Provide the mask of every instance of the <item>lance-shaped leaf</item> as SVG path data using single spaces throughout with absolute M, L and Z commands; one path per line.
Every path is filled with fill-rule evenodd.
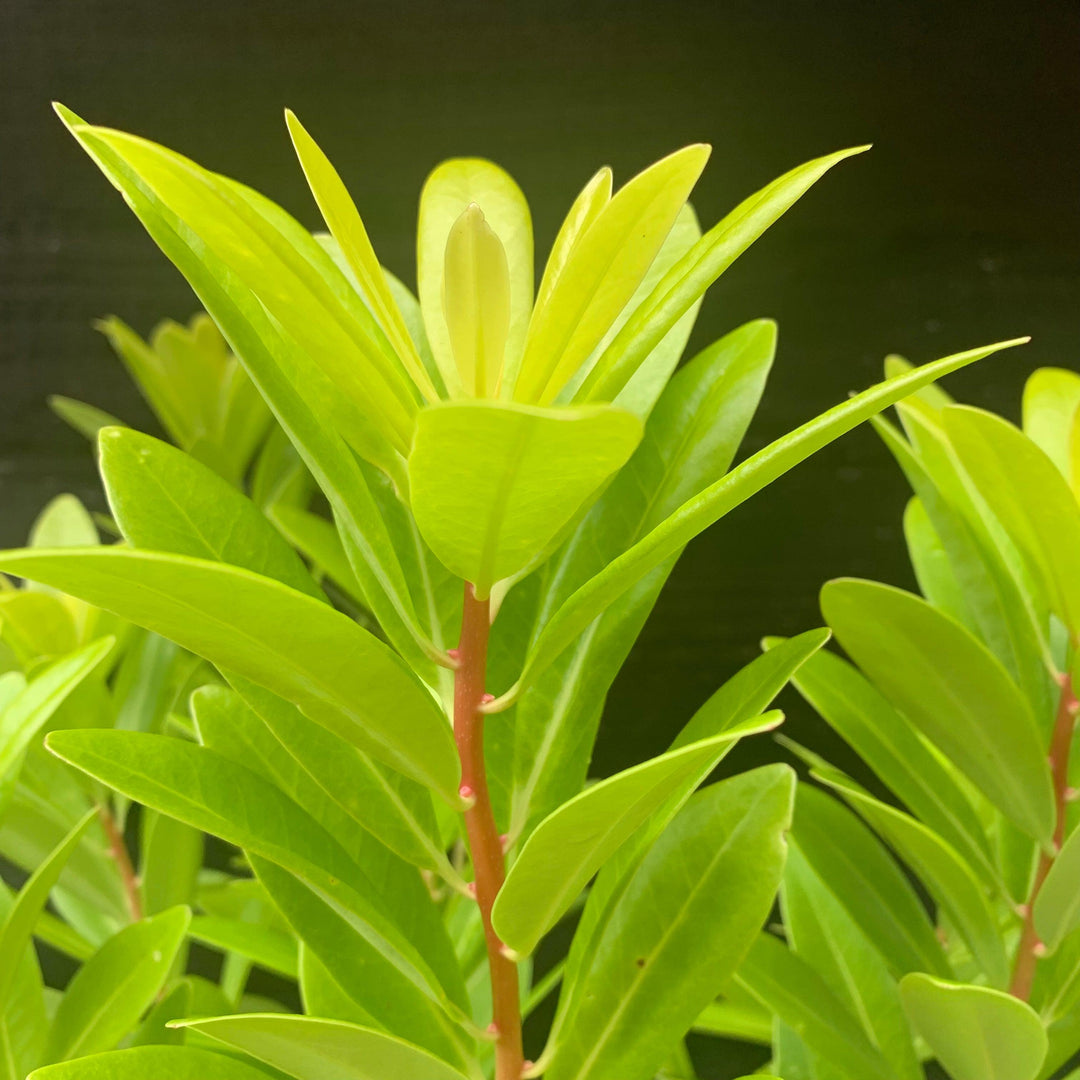
M 38 868 L 22 888 L 0 924 L 0 1014 L 4 1013 L 19 972 L 23 953 L 31 938 L 38 920 L 69 857 L 79 843 L 91 821 L 97 816 L 93 809 L 83 817 L 61 843 Z
M 877 583 L 850 579 L 828 583 L 821 592 L 822 613 L 846 651 L 886 696 L 986 795 L 990 802 L 1033 839 L 1050 842 L 1056 818 L 1050 770 L 1029 705 L 996 658 L 969 631 L 913 594 Z
M 48 744 L 53 753 L 131 798 L 244 848 L 251 859 L 260 856 L 287 869 L 304 883 L 301 888 L 320 894 L 322 904 L 340 912 L 368 942 L 369 953 L 383 957 L 382 964 L 424 991 L 434 1009 L 452 1009 L 446 990 L 397 921 L 399 914 L 379 886 L 314 819 L 264 777 L 204 747 L 170 737 L 127 732 L 72 730 L 53 733 Z M 440 954 L 452 955 L 444 933 Z M 460 986 L 447 988 L 461 997 Z
M 279 503 L 269 509 L 268 516 L 285 539 L 309 561 L 316 575 L 325 574 L 346 594 L 359 605 L 366 606 L 363 590 L 349 561 L 339 534 L 331 522 L 322 517 L 296 506 Z
M 182 272 L 242 363 L 332 506 L 356 574 L 361 578 L 368 603 L 388 637 L 419 671 L 436 650 L 419 627 L 405 578 L 355 455 L 334 428 L 337 393 L 302 348 L 266 312 L 255 291 L 243 284 L 211 250 L 197 241 L 119 155 L 91 133 L 71 111 L 57 105 L 61 119 L 114 186 L 118 188 L 159 247 Z M 397 469 L 396 481 L 405 484 L 404 469 Z
M 103 427 L 124 426 L 120 420 L 111 414 L 87 403 L 59 395 L 52 395 L 47 398 L 47 403 L 51 411 L 67 424 L 92 442 L 96 442 L 98 433 Z
M 906 876 L 876 836 L 843 804 L 816 788 L 803 784 L 798 790 L 793 835 L 807 861 L 822 880 L 828 882 L 835 895 L 887 961 L 895 977 L 911 970 L 928 970 L 945 976 L 951 971 L 924 906 Z
M 145 1080 L 149 1077 L 167 1078 L 171 1080 L 267 1080 L 263 1069 L 230 1056 L 194 1047 L 174 1046 L 139 1046 L 132 1048 L 90 1056 L 38 1069 L 31 1076 L 32 1080 Z
M 925 887 L 962 936 L 993 986 L 1003 987 L 1008 983 L 1009 966 L 996 915 L 987 898 L 985 888 L 972 869 L 948 843 L 925 825 L 909 815 L 876 799 L 840 772 L 830 768 L 816 768 L 812 775 L 835 789 L 894 849 L 919 877 Z
M 530 836 L 499 893 L 492 912 L 492 922 L 502 941 L 522 956 L 531 953 L 543 935 L 558 921 L 597 870 L 685 781 L 711 771 L 730 745 L 741 737 L 742 732 L 721 735 L 677 749 L 597 783 L 549 815 Z
M 531 220 L 526 200 L 514 180 L 498 166 L 481 158 L 458 158 L 441 163 L 429 176 L 421 193 L 417 237 L 417 273 L 419 301 L 423 315 L 423 324 L 437 365 L 452 398 L 462 394 L 443 306 L 447 243 L 451 228 L 470 204 L 477 205 L 505 251 L 510 285 L 510 310 L 505 362 L 510 374 L 518 368 L 533 301 L 533 241 Z
M 664 276 L 604 352 L 580 390 L 578 400 L 612 401 L 647 356 L 716 279 L 772 224 L 835 164 L 869 147 L 857 147 L 815 159 L 781 176 L 741 203 L 697 242 Z
M 318 599 L 324 599 L 295 552 L 266 519 L 253 502 L 199 461 L 173 446 L 129 428 L 107 428 L 99 435 L 99 465 L 112 513 L 123 534 L 134 547 L 217 561 L 244 568 L 281 582 Z
M 578 1007 L 562 1030 L 545 1076 L 553 1080 L 645 1080 L 653 1077 L 675 1043 L 722 988 L 748 950 L 767 915 L 782 869 L 794 789 L 794 774 L 784 766 L 768 766 L 709 787 L 692 799 L 638 866 L 592 955 Z
M 418 1047 L 397 1037 L 373 1029 L 339 1021 L 274 1013 L 242 1015 L 184 1021 L 174 1026 L 198 1032 L 231 1048 L 245 1053 L 299 1080 L 418 1080 L 465 1080 L 462 1073 Z
M 287 978 L 296 979 L 299 973 L 297 944 L 295 939 L 277 929 L 251 922 L 214 916 L 195 916 L 189 928 L 189 936 L 194 940 L 226 952 L 235 952 L 272 972 L 277 973 Z
M 103 638 L 68 656 L 52 662 L 0 707 L 0 783 L 11 776 L 34 738 L 56 711 L 85 678 L 112 652 L 115 639 Z
M 962 788 L 905 717 L 847 660 L 824 650 L 810 658 L 792 677 L 795 687 L 833 729 L 860 755 L 874 773 L 922 822 L 946 839 L 986 880 L 996 883 L 998 878 L 982 821 Z M 765 647 L 772 649 L 770 638 Z
M 856 1019 L 815 969 L 771 934 L 762 933 L 737 971 L 736 982 L 769 1009 L 817 1055 L 838 1068 L 845 1080 L 895 1080 L 895 1073 L 880 1052 L 869 1040 Z
M 161 989 L 185 935 L 190 919 L 190 911 L 185 907 L 177 907 L 152 918 L 130 925 L 111 938 L 79 969 L 66 990 L 52 1022 L 45 1052 L 47 1061 L 55 1062 L 108 1050 L 133 1026 Z
M 1054 951 L 1066 936 L 1080 927 L 1080 830 L 1074 829 L 1055 858 L 1035 900 L 1033 911 L 1035 927 L 1042 942 L 1049 951 Z
M 1010 345 L 1019 344 L 1028 339 L 1019 339 L 950 356 L 879 384 L 824 413 L 751 456 L 718 481 L 696 494 L 633 546 L 573 593 L 541 630 L 533 644 L 522 673 L 514 687 L 486 709 L 492 713 L 508 706 L 595 618 L 643 576 L 716 521 L 803 460 L 871 416 L 932 381 Z
M 662 245 L 706 163 L 711 148 L 697 143 L 667 156 L 634 177 L 606 203 L 570 249 L 565 262 L 544 299 L 533 312 L 514 395 L 517 401 L 550 403 L 593 350 L 630 299 Z
M 292 142 L 320 211 L 348 266 L 356 277 L 382 328 L 409 375 L 428 401 L 435 400 L 437 395 L 421 361 L 373 248 L 360 215 L 337 171 L 291 110 L 287 109 L 285 115 Z
M 436 556 L 457 575 L 474 584 L 478 597 L 486 597 L 495 582 L 519 572 L 550 546 L 592 493 L 628 459 L 642 437 L 641 422 L 631 414 L 610 406 L 582 408 L 551 409 L 473 400 L 433 406 L 420 413 L 409 465 L 412 505 L 418 527 Z
M 1026 1003 L 1007 993 L 982 987 L 941 980 L 922 973 L 906 975 L 900 985 L 904 1006 L 913 1025 L 954 1080 L 1034 1080 L 1039 1075 L 1048 1047 L 1046 1031 L 1037 1014 Z
M 434 989 L 398 950 L 372 938 L 369 930 L 328 892 L 258 856 L 252 856 L 252 867 L 283 916 L 348 997 L 354 1000 L 375 1025 L 395 1033 L 458 1067 L 470 1060 L 472 1040 L 462 1026 L 469 1023 L 463 1011 Z
M 942 411 L 945 430 L 968 474 L 1012 540 L 1029 561 L 1075 639 L 1080 633 L 1080 509 L 1065 479 L 1044 452 L 1013 425 L 994 415 L 971 407 L 952 406 Z
M 425 687 L 389 648 L 338 611 L 282 584 L 238 568 L 186 557 L 113 548 L 106 549 L 8 552 L 0 556 L 0 568 L 47 583 L 167 637 L 226 670 L 232 670 L 296 703 L 306 715 L 384 762 L 438 791 L 452 805 L 458 805 L 459 766 L 449 726 Z

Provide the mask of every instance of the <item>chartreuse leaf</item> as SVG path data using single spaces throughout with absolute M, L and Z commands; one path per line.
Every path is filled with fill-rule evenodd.
M 809 162 L 783 175 L 741 203 L 703 236 L 664 276 L 604 352 L 579 392 L 578 400 L 611 401 L 655 347 L 716 279 L 774 222 L 835 164 L 868 148 L 861 147 L 841 151 Z
M 187 907 L 176 907 L 159 915 L 128 926 L 106 942 L 78 971 L 66 989 L 51 1025 L 45 1053 L 46 1061 L 54 1062 L 97 1053 L 111 1048 L 136 1022 L 153 1001 L 163 985 L 186 933 L 191 913 Z
M 895 1076 L 904 1080 L 925 1080 L 914 1049 L 910 1029 L 902 1009 L 896 983 L 884 958 L 848 913 L 828 883 L 817 874 L 804 857 L 796 841 L 791 843 L 781 889 L 781 902 L 789 947 L 824 977 L 859 1023 L 867 1039 L 892 1066 Z
M 822 447 L 876 413 L 937 378 L 1027 338 L 949 356 L 873 387 L 824 413 L 751 456 L 719 480 L 693 496 L 644 537 L 571 595 L 540 631 L 531 648 L 523 672 L 514 687 L 487 708 L 492 713 L 508 706 L 597 616 L 640 579 L 710 525 Z
M 204 848 L 203 833 L 167 815 L 145 810 L 141 819 L 141 856 L 139 866 L 139 888 L 144 913 L 154 915 L 178 904 L 191 902 L 203 860 Z
M 1054 951 L 1068 934 L 1080 927 L 1080 830 L 1074 829 L 1055 858 L 1036 898 L 1033 911 L 1035 926 L 1041 941 L 1050 952 Z
M 337 985 L 378 1027 L 392 1031 L 467 1072 L 471 1056 L 472 1041 L 465 1027 L 468 1022 L 463 1011 L 433 989 L 395 947 L 373 938 L 370 930 L 329 892 L 254 854 L 250 859 L 256 874 L 289 924 Z
M 332 522 L 300 507 L 278 503 L 269 508 L 268 516 L 285 539 L 310 562 L 316 575 L 325 574 L 345 593 L 360 606 L 367 606 L 363 590 L 349 561 L 340 537 Z
M 924 506 L 918 497 L 912 497 L 905 508 L 903 523 L 905 541 L 921 594 L 934 606 L 969 628 L 972 622 L 969 607 L 963 589 L 952 568 L 948 551 L 942 542 Z
M 435 389 L 423 366 L 372 246 L 361 217 L 337 171 L 291 110 L 286 109 L 285 115 L 290 136 L 312 192 L 327 225 L 391 344 L 413 381 L 429 401 L 437 399 Z
M 956 765 L 1010 820 L 1035 840 L 1050 842 L 1056 821 L 1050 770 L 1029 705 L 997 659 L 969 631 L 913 594 L 874 582 L 846 579 L 828 583 L 821 591 L 821 605 L 824 616 L 848 654 L 910 721 Z
M 438 791 L 452 805 L 458 805 L 459 764 L 448 724 L 425 687 L 390 649 L 341 613 L 280 583 L 236 567 L 180 556 L 112 548 L 107 549 L 9 552 L 0 556 L 0 568 L 42 581 L 165 636 L 227 670 L 233 670 L 294 702 L 312 719 L 386 763 Z
M 943 423 L 949 439 L 967 473 L 1012 540 L 1029 561 L 1075 639 L 1080 633 L 1080 509 L 1067 483 L 1046 454 L 1012 424 L 990 413 L 968 407 L 952 406 L 942 411 Z
M 368 1027 L 373 1025 L 372 1017 L 349 996 L 322 962 L 301 940 L 299 951 L 300 970 L 299 987 L 304 1013 L 311 1016 L 340 1020 Z
M 316 598 L 324 599 L 297 555 L 250 500 L 206 466 L 173 446 L 129 428 L 106 428 L 99 435 L 99 465 L 112 513 L 125 538 L 135 547 L 227 563 L 276 580 Z
M 194 940 L 226 952 L 236 952 L 272 972 L 294 979 L 298 978 L 299 970 L 296 939 L 276 929 L 251 922 L 214 916 L 197 916 L 192 919 L 188 935 Z
M 710 152 L 710 147 L 697 143 L 670 154 L 637 175 L 606 202 L 572 246 L 548 293 L 533 311 L 514 394 L 515 401 L 549 404 L 587 358 L 634 293 L 664 241 L 704 167 Z
M 50 395 L 47 400 L 48 405 L 55 415 L 92 442 L 96 442 L 97 436 L 102 427 L 123 426 L 122 422 L 111 414 L 92 405 L 60 395 Z
M 111 652 L 116 641 L 111 637 L 103 638 L 68 656 L 52 662 L 33 678 L 0 709 L 0 783 L 15 770 L 33 739 L 56 711 L 76 688 Z
M 335 425 L 338 392 L 313 361 L 266 311 L 256 293 L 230 272 L 225 264 L 209 249 L 188 233 L 160 198 L 141 181 L 130 165 L 80 123 L 79 118 L 60 105 L 57 111 L 74 136 L 128 202 L 159 247 L 183 273 L 227 339 L 332 506 L 354 569 L 362 581 L 366 599 L 386 634 L 419 671 L 435 650 L 419 627 L 402 570 L 354 454 L 338 434 Z M 404 469 L 397 469 L 395 481 L 405 483 Z
M 178 1026 L 198 1032 L 266 1063 L 299 1080 L 465 1080 L 462 1073 L 418 1047 L 392 1035 L 341 1021 L 273 1013 L 246 1015 L 183 1021 Z
M 313 237 L 280 209 L 256 193 L 148 140 L 100 127 L 79 128 L 77 133 L 104 144 L 125 162 L 170 211 L 251 289 L 290 336 L 313 357 L 338 390 L 338 428 L 362 455 L 386 462 L 388 450 L 405 453 L 417 405 L 416 391 L 377 323 L 345 278 Z
M 471 203 L 479 207 L 505 252 L 509 282 L 509 317 L 504 367 L 512 373 L 519 364 L 533 302 L 533 241 L 531 220 L 527 202 L 514 180 L 503 170 L 489 161 L 475 158 L 458 158 L 443 162 L 427 177 L 420 199 L 417 240 L 417 266 L 418 292 L 424 325 L 434 358 L 451 397 L 460 397 L 464 388 L 460 384 L 443 305 L 447 243 L 452 227 Z
M 988 988 L 952 982 L 913 972 L 901 979 L 900 992 L 909 1018 L 953 1080 L 1034 1080 L 1039 1074 L 1048 1047 L 1046 1032 L 1036 1013 L 1024 1002 L 1009 994 Z
M 174 1046 L 141 1046 L 95 1055 L 41 1068 L 31 1074 L 32 1080 L 147 1080 L 152 1077 L 158 1080 L 266 1080 L 266 1074 L 262 1069 L 230 1056 L 192 1047 Z
M 812 1051 L 838 1069 L 845 1080 L 895 1080 L 896 1074 L 879 1050 L 870 1042 L 857 1020 L 815 969 L 771 934 L 761 933 L 736 973 L 736 982 L 770 1009 Z
M 532 953 L 540 939 L 568 909 L 589 880 L 613 854 L 685 781 L 710 771 L 742 732 L 719 735 L 672 751 L 595 784 L 548 816 L 533 832 L 513 865 L 491 911 L 493 924 L 503 943 L 522 955 Z
M 50 501 L 40 513 L 34 523 L 28 541 L 28 546 L 45 548 L 91 546 L 100 542 L 99 534 L 91 516 L 79 499 L 70 494 L 61 494 Z
M 1022 425 L 1024 434 L 1043 450 L 1067 480 L 1073 480 L 1073 466 L 1070 446 L 1072 428 L 1080 403 L 1080 375 L 1073 371 L 1057 368 L 1041 368 L 1031 374 L 1024 385 L 1022 409 Z
M 794 773 L 776 764 L 713 785 L 696 795 L 660 837 L 634 872 L 591 957 L 577 1006 L 560 1033 L 545 1075 L 550 1080 L 645 1080 L 652 1077 L 677 1041 L 730 978 L 767 915 L 782 869 L 794 789 Z
M 886 786 L 930 828 L 946 840 L 991 883 L 998 879 L 984 828 L 972 804 L 936 755 L 929 749 L 906 718 L 851 664 L 831 652 L 823 651 L 810 657 L 791 677 L 796 688 L 835 731 L 847 741 Z M 771 652 L 773 647 L 770 639 L 765 643 Z
M 552 409 L 486 401 L 462 401 L 430 407 L 420 413 L 409 465 L 412 507 L 420 531 L 438 558 L 455 574 L 474 584 L 478 597 L 486 597 L 495 581 L 515 575 L 546 550 L 590 495 L 628 459 L 643 435 L 640 421 L 630 413 L 610 406 Z
M 837 770 L 817 769 L 813 775 L 836 790 L 897 852 L 912 869 L 966 942 L 993 986 L 1004 987 L 1008 982 L 1009 966 L 996 916 L 987 898 L 985 889 L 971 868 L 948 843 L 925 825 L 909 815 L 876 799 Z
M 822 880 L 827 882 L 835 895 L 886 960 L 895 977 L 911 970 L 926 970 L 945 975 L 950 973 L 944 952 L 922 904 L 909 881 L 879 840 L 840 802 L 816 788 L 804 784 L 799 786 L 793 831 L 803 856 Z
M 22 956 L 34 933 L 34 929 L 69 857 L 81 840 L 91 822 L 96 816 L 96 810 L 91 810 L 76 825 L 61 843 L 35 871 L 19 892 L 0 924 L 0 1015 L 5 1011 L 18 975 Z

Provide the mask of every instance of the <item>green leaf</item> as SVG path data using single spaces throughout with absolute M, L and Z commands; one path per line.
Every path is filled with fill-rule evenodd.
M 72 495 L 61 494 L 49 501 L 34 522 L 28 541 L 28 546 L 46 548 L 94 546 L 101 541 L 92 517 L 79 499 Z
M 141 820 L 141 856 L 139 864 L 139 889 L 145 914 L 154 915 L 178 904 L 187 904 L 192 901 L 199 872 L 202 866 L 204 850 L 203 836 L 201 832 L 169 816 L 145 810 Z
M 108 412 L 86 403 L 59 395 L 51 395 L 47 400 L 49 407 L 55 414 L 72 428 L 96 444 L 98 432 L 104 427 L 123 426 L 122 422 Z
M 353 1001 L 318 957 L 301 940 L 299 952 L 300 969 L 299 988 L 304 1011 L 307 1015 L 344 1021 L 370 1027 L 373 1022 L 369 1014 Z
M 982 987 L 950 982 L 914 972 L 901 980 L 900 988 L 904 1006 L 913 1024 L 954 1080 L 1036 1080 L 1048 1048 L 1046 1031 L 1035 1012 L 1025 1003 L 1006 993 Z
M 380 266 L 359 213 L 337 171 L 291 110 L 285 109 L 286 121 L 293 144 L 310 187 L 325 221 L 388 339 L 411 378 L 427 400 L 436 400 L 437 394 L 425 370 Z
M 467 1069 L 473 1043 L 464 1027 L 468 1022 L 462 1010 L 450 1002 L 401 952 L 373 938 L 370 929 L 323 887 L 317 887 L 253 854 L 252 867 L 282 913 L 309 951 L 320 961 L 333 980 L 378 1027 L 391 1031 L 458 1067 Z
M 268 1064 L 300 1080 L 440 1080 L 463 1080 L 463 1074 L 420 1048 L 392 1035 L 341 1021 L 277 1014 L 254 1014 L 185 1021 L 182 1027 L 196 1031 Z
M 473 583 L 480 598 L 486 597 L 495 582 L 516 574 L 546 550 L 591 494 L 628 459 L 642 437 L 641 423 L 631 414 L 613 407 L 552 409 L 472 400 L 431 407 L 421 411 L 409 464 L 412 505 L 419 529 L 438 558 L 458 576 Z
M 843 647 L 876 685 L 936 747 L 1024 832 L 1045 844 L 1052 838 L 1056 818 L 1050 770 L 1029 705 L 995 657 L 964 628 L 913 594 L 877 583 L 848 579 L 828 583 L 821 591 L 822 612 Z
M 889 1063 L 895 1076 L 904 1080 L 924 1080 L 900 1000 L 897 985 L 883 956 L 852 918 L 829 884 L 816 873 L 794 840 L 791 844 L 780 894 L 789 947 L 823 976 L 858 1022 L 866 1038 Z
M 736 977 L 736 982 L 767 1007 L 815 1053 L 841 1071 L 845 1080 L 894 1080 L 895 1074 L 880 1052 L 869 1041 L 858 1022 L 815 969 L 771 934 L 761 933 L 739 968 Z
M 563 916 L 592 876 L 653 813 L 686 782 L 711 771 L 730 746 L 742 736 L 741 732 L 724 734 L 674 750 L 597 783 L 549 815 L 531 835 L 512 866 L 492 911 L 492 923 L 501 940 L 520 955 L 531 954 L 542 936 Z M 767 718 L 777 723 L 782 717 L 778 714 L 762 719 L 761 730 L 768 728 Z
M 897 977 L 913 969 L 949 974 L 949 966 L 924 907 L 904 873 L 874 835 L 841 802 L 804 783 L 798 789 L 793 836 L 811 867 L 830 888 L 871 942 L 880 951 Z
M 278 503 L 272 506 L 268 513 L 269 518 L 288 542 L 310 561 L 317 574 L 325 574 L 345 593 L 361 607 L 367 606 L 363 590 L 350 563 L 337 530 L 331 522 L 299 507 Z
M 904 534 L 909 556 L 921 593 L 932 605 L 970 629 L 972 620 L 964 591 L 952 568 L 948 551 L 938 534 L 922 502 L 916 496 L 908 501 L 903 520 Z
M 947 435 L 968 474 L 1014 543 L 1027 558 L 1053 601 L 1056 611 L 1070 629 L 1075 640 L 1080 633 L 1080 507 L 1064 479 L 1044 452 L 1010 423 L 996 416 L 970 407 L 951 406 L 941 412 Z
M 1041 941 L 1050 952 L 1054 951 L 1068 934 L 1080 927 L 1080 830 L 1074 829 L 1055 858 L 1035 900 L 1033 911 L 1035 927 Z
M 81 840 L 89 825 L 96 818 L 96 810 L 86 814 L 25 883 L 0 924 L 0 1014 L 5 1011 L 17 979 L 22 956 L 31 940 L 36 925 L 68 859 Z
M 832 652 L 822 651 L 810 658 L 793 676 L 793 684 L 828 724 L 858 753 L 881 781 L 928 827 L 948 841 L 985 878 L 995 883 L 999 880 L 986 837 L 985 828 L 967 796 L 937 756 L 926 746 L 913 727 L 855 667 Z
M 1080 403 L 1080 375 L 1073 371 L 1057 368 L 1039 368 L 1028 377 L 1023 390 L 1023 431 L 1053 462 L 1064 477 L 1071 482 L 1073 470 L 1071 447 L 1071 431 Z
M 710 786 L 692 799 L 638 865 L 592 955 L 577 1008 L 563 1028 L 545 1076 L 552 1080 L 587 1077 L 591 1080 L 645 1080 L 652 1077 L 677 1041 L 730 978 L 768 913 L 782 869 L 785 849 L 783 835 L 790 823 L 794 773 L 777 764 Z
M 1009 979 L 1009 966 L 997 918 L 988 900 L 983 885 L 970 867 L 944 839 L 916 819 L 874 798 L 841 773 L 822 769 L 812 775 L 836 789 L 849 803 L 897 852 L 912 869 L 966 942 L 993 986 L 1004 987 Z
M 184 1032 L 172 1030 L 167 1026 L 169 1021 L 190 1015 L 193 995 L 193 987 L 191 979 L 181 979 L 166 993 L 160 996 L 158 1001 L 149 1011 L 131 1038 L 129 1046 L 164 1045 L 184 1045 Z
M 774 354 L 776 327 L 765 319 L 744 325 L 703 350 L 673 376 L 649 417 L 644 438 L 628 463 L 620 470 L 563 547 L 537 575 L 538 599 L 529 606 L 526 583 L 510 592 L 493 630 L 493 651 L 508 636 L 525 643 L 571 593 L 729 467 L 760 398 Z M 516 838 L 549 811 L 578 792 L 584 781 L 605 695 L 626 658 L 675 560 L 671 556 L 604 612 L 522 697 L 514 717 L 505 724 L 507 739 L 498 739 L 503 723 L 489 734 L 493 776 L 513 777 L 508 795 L 511 838 Z M 503 686 L 520 672 L 521 657 L 506 657 Z M 522 627 L 517 635 L 503 628 L 520 615 Z M 499 659 L 494 652 L 489 663 L 493 669 Z M 744 715 L 759 715 L 761 707 Z
M 534 681 L 593 620 L 642 577 L 710 525 L 810 455 L 872 415 L 937 378 L 1024 339 L 958 354 L 919 368 L 858 394 L 752 455 L 732 471 L 691 498 L 643 538 L 570 596 L 543 628 L 532 645 L 524 670 L 514 687 L 486 709 L 494 713 L 515 701 L 525 686 Z
M 185 907 L 177 907 L 159 915 L 128 926 L 104 944 L 78 971 L 67 988 L 52 1023 L 46 1048 L 46 1061 L 63 1061 L 109 1049 L 133 1026 L 161 989 L 183 940 L 190 920 L 190 911 Z
M 304 717 L 294 706 L 231 673 L 230 677 L 247 706 L 221 688 L 204 688 L 196 693 L 195 707 L 200 733 L 208 746 L 265 774 L 334 834 L 344 838 L 354 834 L 353 822 L 408 862 L 444 875 L 458 887 L 464 887 L 440 846 L 430 794 L 422 787 L 378 765 L 360 751 Z
M 57 113 L 98 166 L 123 195 L 157 244 L 184 274 L 233 349 L 329 501 L 340 524 L 351 561 L 364 586 L 365 596 L 389 639 L 420 670 L 435 650 L 420 629 L 402 571 L 355 456 L 334 427 L 339 394 L 297 343 L 268 315 L 258 295 L 240 281 L 216 255 L 189 232 L 121 157 L 81 126 L 78 116 L 58 105 Z M 405 482 L 404 470 L 399 468 L 394 479 Z
M 341 613 L 279 583 L 238 568 L 182 556 L 109 548 L 105 549 L 9 552 L 0 555 L 0 567 L 50 584 L 157 632 L 228 670 L 235 671 L 294 702 L 309 717 L 388 764 L 437 790 L 453 807 L 458 805 L 459 764 L 449 726 L 425 687 L 392 651 Z
M 837 163 L 869 147 L 845 150 L 811 161 L 781 176 L 741 203 L 703 236 L 668 272 L 627 322 L 600 359 L 579 393 L 579 400 L 613 400 L 644 360 L 675 324 L 730 265 L 822 176 Z
M 238 953 L 270 971 L 295 980 L 299 973 L 297 944 L 294 938 L 275 929 L 251 922 L 212 916 L 196 916 L 192 920 L 188 935 L 194 940 L 226 952 Z
M 510 283 L 510 316 L 503 372 L 512 376 L 519 364 L 533 302 L 533 235 L 528 205 L 516 183 L 505 171 L 488 161 L 476 158 L 454 158 L 440 164 L 428 177 L 421 193 L 417 234 L 417 281 L 424 326 L 434 358 L 451 397 L 462 395 L 443 307 L 446 247 L 451 228 L 470 203 L 479 206 L 506 253 Z
M 147 1080 L 152 1077 L 158 1080 L 267 1080 L 263 1070 L 232 1057 L 197 1048 L 174 1046 L 141 1046 L 83 1058 L 37 1069 L 28 1080 Z
M 570 248 L 558 274 L 550 280 L 550 289 L 533 311 L 518 378 L 512 390 L 516 401 L 548 405 L 591 353 L 632 296 L 661 247 L 708 159 L 710 147 L 698 143 L 672 153 L 638 174 L 606 202 Z
M 115 639 L 103 638 L 68 656 L 53 662 L 38 674 L 19 692 L 11 698 L 0 713 L 0 780 L 11 775 L 17 768 L 25 752 L 35 737 L 72 692 L 112 651 Z
M 157 439 L 126 428 L 107 428 L 99 436 L 99 465 L 112 512 L 125 538 L 135 547 L 227 563 L 276 580 L 313 597 L 325 600 L 297 555 L 250 500 L 193 457 Z

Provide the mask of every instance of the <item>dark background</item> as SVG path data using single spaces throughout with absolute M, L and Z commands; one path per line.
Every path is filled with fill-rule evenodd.
M 82 0 L 0 0 L 0 544 L 19 544 L 40 504 L 62 490 L 101 505 L 88 448 L 46 410 L 45 395 L 55 392 L 87 400 L 152 431 L 149 413 L 90 321 L 114 312 L 144 333 L 161 317 L 187 318 L 195 304 L 184 283 L 48 109 L 56 97 L 90 120 L 144 134 L 261 189 L 314 228 L 318 218 L 287 140 L 281 109 L 292 106 L 328 152 L 353 192 L 384 263 L 409 281 L 418 190 L 427 171 L 446 155 L 487 155 L 511 170 L 531 201 L 538 251 L 544 254 L 571 199 L 600 163 L 611 163 L 620 181 L 664 153 L 691 141 L 708 140 L 715 152 L 693 199 L 705 227 L 776 174 L 814 155 L 872 140 L 875 149 L 831 173 L 714 287 L 705 301 L 690 352 L 751 317 L 773 315 L 782 328 L 777 365 L 745 448 L 750 451 L 879 377 L 882 356 L 896 350 L 917 362 L 1028 332 L 1034 342 L 950 378 L 952 393 L 1016 419 L 1023 380 L 1038 365 L 1076 366 L 1080 341 L 1080 8 L 1074 2 L 979 3 L 555 2 L 480 4 L 315 0 L 262 3 L 197 0 L 135 4 Z M 686 552 L 611 697 L 595 768 L 602 774 L 657 751 L 719 682 L 752 657 L 763 633 L 791 634 L 818 624 L 816 590 L 829 576 L 852 574 L 911 584 L 899 523 L 907 492 L 896 467 L 866 428 L 846 437 L 717 525 Z M 818 720 L 790 695 L 788 733 L 852 767 Z M 777 748 L 763 739 L 729 759 L 733 769 L 776 755 Z

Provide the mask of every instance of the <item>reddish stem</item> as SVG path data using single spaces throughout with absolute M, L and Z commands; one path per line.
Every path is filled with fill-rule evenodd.
M 121 878 L 129 911 L 133 921 L 142 920 L 143 914 L 137 878 L 127 850 L 124 838 L 110 810 L 105 805 L 98 805 L 98 816 L 109 845 L 110 854 L 117 865 Z
M 466 582 L 454 693 L 454 729 L 462 770 L 462 796 L 474 800 L 464 817 L 475 876 L 475 890 L 485 932 L 493 999 L 493 1032 L 496 1042 L 496 1080 L 519 1080 L 524 1068 L 517 966 L 502 953 L 502 944 L 492 927 L 491 910 L 505 877 L 505 861 L 501 838 L 496 825 L 486 778 L 483 731 L 484 715 L 479 709 L 484 700 L 487 652 L 490 624 L 490 601 L 476 599 L 471 585 Z
M 1072 690 L 1070 678 L 1068 674 L 1060 676 L 1061 691 L 1049 754 L 1057 814 L 1053 843 L 1053 852 L 1041 852 L 1031 893 L 1024 912 L 1024 920 L 1010 991 L 1015 996 L 1026 1002 L 1030 996 L 1042 945 L 1034 925 L 1034 908 L 1036 900 L 1064 839 L 1067 806 L 1069 761 L 1076 716 L 1077 700 Z

